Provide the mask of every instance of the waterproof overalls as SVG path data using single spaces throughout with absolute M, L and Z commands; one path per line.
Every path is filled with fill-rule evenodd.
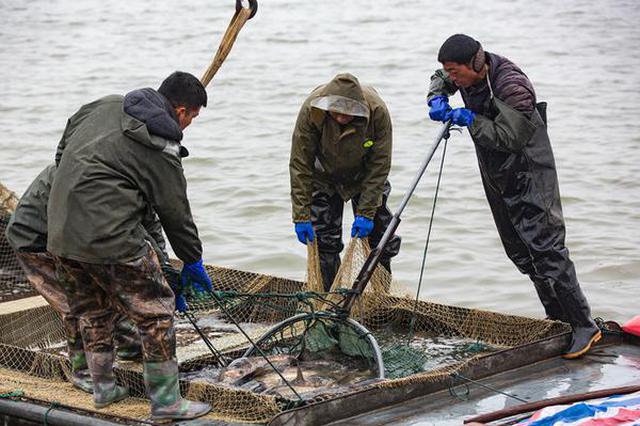
M 351 200 L 354 215 L 359 215 L 373 220 L 375 226 L 368 238 L 371 246 L 377 246 L 392 217 L 387 202 L 391 187 L 387 179 L 391 165 L 392 131 L 390 115 L 383 101 L 372 87 L 360 85 L 357 79 L 349 74 L 339 74 L 332 81 L 315 89 L 301 107 L 293 134 L 290 162 L 291 196 L 294 222 L 312 221 L 318 243 L 320 264 L 325 289 L 329 290 L 340 265 L 340 253 L 344 247 L 342 240 L 342 219 L 344 203 Z M 313 106 L 316 99 L 332 96 L 347 98 L 363 105 L 367 111 L 367 117 L 355 117 L 349 124 L 341 125 L 332 118 L 328 111 Z M 390 271 L 390 259 L 399 252 L 401 240 L 399 236 L 393 235 L 381 257 L 381 264 Z
M 530 277 L 549 318 L 567 322 L 574 327 L 594 327 L 589 305 L 579 285 L 574 265 L 565 246 L 565 228 L 554 158 L 547 130 L 546 115 L 546 103 L 537 103 L 532 84 L 523 72 L 508 59 L 486 52 L 487 77 L 481 82 L 469 88 L 459 88 L 466 107 L 477 114 L 469 130 L 474 143 L 484 188 L 501 240 L 507 255 L 521 272 Z M 458 90 L 442 69 L 432 76 L 428 98 L 439 95 L 450 96 Z

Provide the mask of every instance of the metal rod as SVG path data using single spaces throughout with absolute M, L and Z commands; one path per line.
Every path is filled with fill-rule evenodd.
M 231 314 L 227 310 L 222 302 L 214 291 L 209 291 L 209 293 L 213 298 L 216 302 L 220 308 L 227 317 L 238 329 L 244 336 L 249 342 L 258 352 L 291 390 L 298 397 L 300 401 L 304 401 L 303 399 L 297 392 L 289 382 L 273 364 L 268 358 L 261 348 L 257 346 L 248 334 L 244 330 Z
M 449 130 L 452 124 L 450 120 L 442 125 L 436 137 L 434 142 L 422 163 L 416 175 L 411 183 L 400 204 L 377 246 L 371 252 L 364 264 L 353 284 L 352 291 L 345 300 L 342 309 L 347 315 L 351 310 L 357 297 L 363 292 L 373 273 L 388 242 L 394 234 L 400 223 L 400 217 L 408 203 L 433 156 L 442 140 L 449 138 Z
M 228 365 L 227 364 L 222 355 L 213 345 L 209 339 L 200 328 L 197 324 L 196 320 L 193 315 L 193 314 L 186 310 L 183 314 L 190 322 L 194 328 L 200 336 L 213 355 L 216 357 L 219 364 L 224 367 Z
M 419 170 L 401 202 L 395 215 L 400 216 L 413 194 L 418 184 L 440 143 L 444 139 L 448 139 L 449 135 L 449 131 L 451 124 L 451 120 L 442 125 L 429 152 L 421 165 Z
M 274 326 L 257 341 L 258 344 L 268 340 L 278 332 L 284 328 L 301 321 L 309 319 L 324 320 L 344 321 L 366 338 L 370 344 L 375 360 L 376 366 L 378 370 L 378 379 L 384 379 L 385 372 L 381 350 L 373 334 L 365 326 L 350 318 L 346 318 L 331 312 L 323 311 L 319 311 L 314 313 L 301 313 L 283 320 Z M 254 345 L 254 348 L 250 348 L 244 353 L 243 357 L 248 357 L 253 355 L 253 349 L 258 347 Z

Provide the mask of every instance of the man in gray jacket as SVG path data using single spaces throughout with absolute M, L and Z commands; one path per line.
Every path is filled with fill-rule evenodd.
M 533 86 L 525 74 L 513 63 L 504 57 L 484 51 L 479 42 L 466 35 L 456 34 L 445 41 L 438 54 L 438 60 L 444 66 L 432 76 L 428 97 L 431 119 L 468 127 L 475 146 L 484 189 L 503 245 L 508 256 L 523 274 L 527 274 L 533 282 L 548 317 L 567 322 L 573 327 L 573 340 L 563 357 L 570 359 L 584 355 L 601 337 L 601 332 L 592 319 L 589 305 L 579 285 L 574 267 L 565 244 L 565 229 L 555 163 L 546 126 L 546 103 L 537 103 Z M 447 99 L 458 91 L 461 95 L 466 107 L 451 109 Z
M 159 260 L 145 237 L 143 221 L 149 209 L 156 213 L 177 257 L 183 261 L 182 281 L 202 291 L 212 291 L 211 281 L 202 263 L 202 247 L 190 210 L 181 160 L 188 152 L 181 144 L 182 132 L 207 102 L 206 90 L 192 74 L 175 72 L 166 79 L 157 91 L 149 88 L 132 91 L 125 96 L 110 95 L 84 106 L 69 119 L 56 153 L 58 168 L 51 190 L 48 207 L 48 251 L 55 255 L 57 267 L 64 273 L 72 310 L 78 312 L 89 366 L 94 385 L 94 405 L 101 408 L 126 397 L 128 390 L 116 385 L 113 372 L 112 307 L 124 313 L 137 325 L 143 345 L 144 377 L 154 420 L 195 418 L 210 411 L 210 405 L 183 399 L 179 390 L 177 361 L 175 357 L 174 294 L 163 276 Z

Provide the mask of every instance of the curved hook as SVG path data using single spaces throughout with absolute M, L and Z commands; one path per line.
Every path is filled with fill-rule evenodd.
M 251 11 L 251 13 L 248 19 L 250 19 L 254 17 L 257 11 L 258 7 L 258 5 L 257 0 L 240 0 L 236 0 L 236 12 L 238 12 L 242 9 L 247 7 L 244 5 L 248 2 L 248 7 Z

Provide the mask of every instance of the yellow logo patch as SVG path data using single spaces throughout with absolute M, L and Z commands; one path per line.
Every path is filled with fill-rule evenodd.
M 364 148 L 369 148 L 373 146 L 374 145 L 374 141 L 372 140 L 368 140 L 364 142 L 363 145 Z

